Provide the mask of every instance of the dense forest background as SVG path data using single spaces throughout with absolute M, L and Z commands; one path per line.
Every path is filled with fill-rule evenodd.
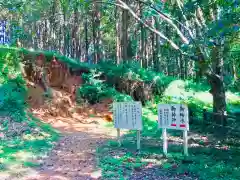
M 222 64 L 224 75 L 235 82 L 238 82 L 239 68 L 239 62 L 237 61 L 239 57 L 239 5 L 237 1 L 183 1 L 179 0 L 165 1 L 94 1 L 69 0 L 39 1 L 1 1 L 1 19 L 7 21 L 7 26 L 6 30 L 9 34 L 10 38 L 10 44 L 17 44 L 22 47 L 55 51 L 72 58 L 74 58 L 82 62 L 97 63 L 102 60 L 106 60 L 110 59 L 119 63 L 125 61 L 136 61 L 140 63 L 142 67 L 150 68 L 163 73 L 184 79 L 191 78 L 198 80 L 202 78 L 202 73 L 196 60 L 205 60 L 206 56 L 212 60 L 212 66 Z M 211 57 L 211 51 L 214 57 L 221 56 L 216 61 L 224 61 L 217 63 Z
M 44 168 L 73 179 L 68 169 L 72 169 L 78 178 L 83 178 L 90 162 L 95 164 L 94 157 L 98 158 L 98 168 L 102 170 L 101 174 L 104 179 L 139 179 L 139 177 L 152 179 L 160 177 L 164 179 L 239 179 L 240 161 L 239 153 L 240 113 L 240 2 L 236 0 L 33 0 L 0 0 L 0 158 L 0 177 L 2 172 L 15 175 L 17 171 L 28 172 L 36 166 L 44 167 L 43 162 L 29 160 L 24 153 L 27 152 L 28 156 L 41 157 L 54 146 L 61 136 L 60 144 L 55 146 L 60 154 L 55 151 L 47 157 L 51 164 Z M 115 141 L 105 141 L 105 137 L 112 139 L 108 134 L 113 131 L 112 102 L 132 101 L 142 101 L 143 107 L 143 124 L 142 139 L 143 147 L 139 153 L 135 153 L 135 145 L 132 141 L 136 136 L 131 130 L 123 136 L 124 140 L 120 149 Z M 158 117 L 157 104 L 177 104 L 186 104 L 189 109 L 190 130 L 189 135 L 189 159 L 181 155 L 181 132 L 169 131 L 169 146 L 170 156 L 166 158 L 162 156 L 161 148 L 162 144 L 161 133 L 156 121 Z M 84 157 L 86 161 L 79 160 L 78 152 L 87 150 L 92 158 Z M 69 130 L 69 135 L 64 131 Z M 93 149 L 97 152 L 93 155 Z
M 87 62 L 91 64 L 95 64 L 101 61 L 111 60 L 118 64 L 122 62 L 137 62 L 142 67 L 183 79 L 187 79 L 191 78 L 198 82 L 207 78 L 211 86 L 211 91 L 214 101 L 214 111 L 222 114 L 226 109 L 225 93 L 223 79 L 224 79 L 227 86 L 239 90 L 239 5 L 237 1 L 183 1 L 179 0 L 165 1 L 135 1 L 127 0 L 123 1 L 119 0 L 115 1 L 78 1 L 62 0 L 46 1 L 3 1 L 2 6 L 1 17 L 7 21 L 7 30 L 10 36 L 11 43 L 21 47 L 57 51 L 64 55 L 76 59 L 81 62 Z
M 226 100 L 225 96 L 226 87 L 239 91 L 239 68 L 240 64 L 239 59 L 240 55 L 239 30 L 239 12 L 240 10 L 238 1 L 183 1 L 179 0 L 163 1 L 133 1 L 129 0 L 105 1 L 99 1 L 95 0 L 91 1 L 62 0 L 46 1 L 5 1 L 1 2 L 1 18 L 7 22 L 6 26 L 6 30 L 10 39 L 9 43 L 20 47 L 56 51 L 68 57 L 73 58 L 80 62 L 86 62 L 90 64 L 96 64 L 103 61 L 110 61 L 117 64 L 129 62 L 137 64 L 141 67 L 182 79 L 192 79 L 196 82 L 204 81 L 210 84 L 211 88 L 209 92 L 213 95 L 213 110 L 216 114 L 216 119 L 219 119 L 226 111 Z

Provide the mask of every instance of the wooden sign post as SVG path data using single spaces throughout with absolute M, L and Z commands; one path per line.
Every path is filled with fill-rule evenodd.
M 184 148 L 184 155 L 187 156 L 188 156 L 188 142 L 187 131 L 189 131 L 189 125 L 188 108 L 187 106 L 179 104 L 159 104 L 158 107 L 158 124 L 159 128 L 162 128 L 163 146 L 163 152 L 166 157 L 167 153 L 167 146 L 168 148 L 167 141 L 167 129 L 183 130 L 183 134 L 184 144 L 183 142 Z
M 126 129 L 137 130 L 137 148 L 139 151 L 140 147 L 140 132 L 142 129 L 142 107 L 141 102 L 116 102 L 114 103 L 113 104 L 113 110 L 114 126 L 117 130 L 117 133 L 119 145 L 121 144 L 120 139 L 120 129 Z

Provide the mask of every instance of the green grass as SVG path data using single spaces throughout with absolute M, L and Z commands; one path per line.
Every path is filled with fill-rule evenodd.
M 26 117 L 22 122 L 28 129 L 24 132 L 20 134 L 12 135 L 8 135 L 8 127 L 11 124 L 6 124 L 6 127 L 3 132 L 6 136 L 0 140 L 0 146 L 0 171 L 5 172 L 13 172 L 15 166 L 21 167 L 23 166 L 32 168 L 38 166 L 38 162 L 35 162 L 38 157 L 43 157 L 52 148 L 54 144 L 58 139 L 60 134 L 54 129 L 49 125 L 42 122 L 30 114 L 28 114 L 28 118 Z
M 141 145 L 141 150 L 138 154 L 136 151 L 136 132 L 132 131 L 122 137 L 122 146 L 118 148 L 118 143 L 115 141 L 109 141 L 109 143 L 104 145 L 98 149 L 99 166 L 102 170 L 102 175 L 104 179 L 128 179 L 133 172 L 146 169 L 147 165 L 161 167 L 157 170 L 170 177 L 179 176 L 183 174 L 187 174 L 190 176 L 198 177 L 200 179 L 227 179 L 236 180 L 240 178 L 240 144 L 239 137 L 231 137 L 230 135 L 226 138 L 215 137 L 215 134 L 212 134 L 198 126 L 190 127 L 191 137 L 189 151 L 190 156 L 186 159 L 183 155 L 183 149 L 181 143 L 181 132 L 168 130 L 170 140 L 168 151 L 169 153 L 167 158 L 163 157 L 162 152 L 161 130 L 157 129 L 156 113 L 148 109 L 144 109 L 144 114 L 143 118 L 144 122 L 144 128 L 142 132 Z M 207 137 L 209 140 L 208 144 L 202 140 L 203 137 Z M 176 144 L 170 142 L 172 142 L 178 143 Z
M 21 166 L 33 168 L 39 165 L 39 162 L 35 162 L 37 158 L 45 156 L 48 151 L 53 147 L 54 143 L 58 140 L 59 136 L 59 132 L 58 132 L 49 125 L 42 122 L 31 115 L 28 116 L 31 118 L 26 118 L 23 122 L 28 124 L 25 126 L 29 127 L 29 130 L 15 136 L 6 137 L 0 140 L 0 165 L 1 163 L 0 171 L 5 172 L 9 172 L 14 171 L 13 167 L 23 167 Z M 2 132 L 6 134 L 7 129 Z
M 236 180 L 240 179 L 240 137 L 237 132 L 229 132 L 224 135 L 220 133 L 216 133 L 213 126 L 202 126 L 201 113 L 196 113 L 204 108 L 211 110 L 212 106 L 211 96 L 207 90 L 207 86 L 197 91 L 193 90 L 198 87 L 190 85 L 186 82 L 180 80 L 171 82 L 165 91 L 164 96 L 157 98 L 155 103 L 149 103 L 143 110 L 143 118 L 144 128 L 141 134 L 141 152 L 136 152 L 136 131 L 131 131 L 122 137 L 122 146 L 119 148 L 117 141 L 110 141 L 98 149 L 99 167 L 102 171 L 103 179 L 131 179 L 131 173 L 141 171 L 148 171 L 149 165 L 157 168 L 155 173 L 162 176 L 171 178 L 178 177 L 183 180 L 186 173 L 189 176 L 196 177 L 203 180 L 209 179 Z M 185 158 L 183 155 L 182 138 L 182 133 L 178 131 L 168 130 L 169 145 L 167 158 L 163 157 L 162 148 L 161 131 L 157 126 L 157 103 L 185 103 L 195 111 L 195 117 L 199 119 L 199 123 L 190 125 L 189 157 Z M 239 96 L 235 93 L 227 92 L 228 106 L 231 111 L 236 111 L 240 110 Z M 111 124 L 107 124 L 108 127 L 114 126 Z M 206 137 L 208 140 L 205 142 Z
M 1 46 L 0 51 L 0 98 L 1 101 L 0 106 L 0 112 L 1 116 L 0 127 L 0 133 L 5 136 L 0 138 L 0 176 L 3 174 L 13 174 L 19 171 L 27 171 L 23 168 L 32 168 L 38 166 L 39 164 L 36 159 L 45 155 L 52 147 L 54 143 L 58 140 L 59 136 L 59 132 L 53 129 L 50 125 L 43 123 L 38 119 L 26 112 L 27 106 L 25 102 L 25 98 L 27 90 L 26 88 L 24 79 L 23 79 L 19 69 L 19 60 L 17 50 L 13 48 L 2 48 Z M 13 79 L 9 79 L 9 75 L 16 75 Z M 24 128 L 24 131 L 20 131 L 21 128 Z
M 53 55 L 71 67 L 76 67 L 95 68 L 106 73 L 109 76 L 115 75 L 120 77 L 131 76 L 132 79 L 142 80 L 146 82 L 150 82 L 155 81 L 158 87 L 164 89 L 163 96 L 156 97 L 156 102 L 144 108 L 143 121 L 144 119 L 144 128 L 142 134 L 142 147 L 140 152 L 136 154 L 136 132 L 132 131 L 122 137 L 122 146 L 118 147 L 117 141 L 112 141 L 100 147 L 97 151 L 99 161 L 98 165 L 102 170 L 103 179 L 126 179 L 130 177 L 133 172 L 145 169 L 149 165 L 159 167 L 158 172 L 169 177 L 179 176 L 186 174 L 197 177 L 200 179 L 224 179 L 235 180 L 240 179 L 240 146 L 239 137 L 228 133 L 226 137 L 214 134 L 212 128 L 201 127 L 196 125 L 189 127 L 193 137 L 190 143 L 189 152 L 190 155 L 186 161 L 182 154 L 181 137 L 181 133 L 177 131 L 169 131 L 169 140 L 176 143 L 169 143 L 169 154 L 167 159 L 162 156 L 162 149 L 161 130 L 157 129 L 156 103 L 186 103 L 196 112 L 195 115 L 201 122 L 201 113 L 196 113 L 204 108 L 212 109 L 212 98 L 209 92 L 209 85 L 202 83 L 197 84 L 190 81 L 183 81 L 154 72 L 139 68 L 136 64 L 122 64 L 117 66 L 107 62 L 92 66 L 82 63 L 77 63 L 75 60 L 64 57 L 54 52 L 36 51 L 31 51 L 24 49 L 19 49 L 0 47 L 0 58 L 2 64 L 4 63 L 8 65 L 7 73 L 18 72 L 16 67 L 16 52 L 28 55 L 36 56 L 41 53 L 45 54 L 47 60 L 51 60 Z M 32 134 L 31 130 L 20 136 L 13 137 L 9 140 L 2 140 L 0 146 L 0 169 L 3 171 L 9 171 L 14 164 L 20 164 L 26 167 L 35 167 L 39 165 L 35 162 L 30 160 L 35 157 L 44 155 L 52 146 L 59 136 L 50 126 L 42 123 L 38 120 L 31 117 L 31 120 L 26 121 L 23 110 L 25 107 L 21 101 L 14 101 L 17 99 L 12 97 L 20 97 L 18 93 L 10 93 L 4 107 L 4 111 L 18 107 L 10 112 L 15 112 L 13 118 L 19 122 L 25 121 L 33 129 L 37 127 L 40 128 L 40 135 Z M 239 111 L 240 99 L 239 94 L 228 91 L 227 96 L 228 108 L 235 111 Z M 15 82 L 9 84 L 9 80 L 0 75 L 0 83 L 5 85 L 2 89 L 12 90 Z M 114 100 L 128 100 L 125 95 L 115 93 Z M 209 139 L 208 143 L 203 140 L 204 137 Z M 112 124 L 108 123 L 107 126 L 112 127 Z M 106 88 L 106 92 L 111 90 Z M 23 117 L 18 120 L 17 117 Z M 8 128 L 6 123 L 5 128 Z M 20 81 L 21 78 L 16 80 Z M 88 88 L 86 87 L 86 93 Z

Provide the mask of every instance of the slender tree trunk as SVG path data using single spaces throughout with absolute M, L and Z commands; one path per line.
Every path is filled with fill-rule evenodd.
M 146 43 L 145 48 L 145 64 L 144 62 L 145 66 L 143 67 L 148 68 L 149 64 L 150 57 L 151 45 L 151 37 L 150 39 L 151 35 L 150 32 L 146 31 L 147 37 L 149 38 L 146 38 L 146 40 L 145 45 Z
M 62 34 L 63 34 L 62 30 L 62 26 L 60 26 L 59 29 L 59 36 L 57 36 L 58 40 L 58 45 L 59 43 L 58 47 L 59 51 L 63 54 L 64 54 L 62 43 L 62 38 L 64 38 Z
M 43 28 L 44 26 L 43 31 L 43 47 L 44 49 L 48 49 L 48 41 L 47 43 L 48 39 L 48 23 L 46 18 L 44 21 L 44 23 Z
M 64 11 L 63 12 L 63 30 L 62 28 L 63 34 L 62 33 L 63 37 L 63 54 L 66 55 L 67 53 L 67 26 L 66 15 Z
M 89 59 L 88 54 L 89 43 L 88 42 L 88 24 L 87 19 L 86 17 L 84 25 L 85 37 L 85 49 L 86 47 L 85 52 L 86 50 L 85 55 L 85 59 L 87 63 Z
M 101 18 L 101 3 L 96 3 L 96 20 L 95 24 L 96 22 L 97 32 L 96 44 L 97 50 L 96 48 L 97 52 L 96 57 L 98 63 L 101 60 L 103 55 L 102 54 L 103 51 L 101 49 L 101 43 L 102 45 L 101 36 L 101 30 L 100 25 L 101 27 L 101 20 L 100 22 Z
M 78 46 L 79 38 L 78 40 L 79 26 L 79 19 L 78 4 L 76 4 L 76 6 L 74 10 L 74 23 L 72 27 L 72 33 L 71 37 L 72 41 L 71 56 L 74 58 L 76 58 L 76 55 L 78 50 Z
M 179 57 L 180 74 L 180 78 L 182 79 L 186 78 L 184 76 L 185 73 L 184 72 L 185 67 L 184 69 L 184 59 L 182 55 L 179 55 L 178 59 Z
M 166 49 L 166 53 L 167 52 L 165 55 L 167 64 L 167 75 L 171 75 L 171 68 L 172 70 L 171 65 L 172 65 L 171 58 L 171 54 L 169 49 Z M 166 30 L 165 28 L 166 32 L 167 37 L 169 37 L 171 33 L 170 29 L 166 26 Z
M 119 8 L 118 10 L 118 8 L 117 6 L 115 10 L 116 26 L 116 58 L 117 64 L 120 64 L 121 60 L 121 53 L 122 55 L 121 48 L 121 21 L 119 13 L 120 14 Z
M 78 33 L 76 40 L 76 58 L 80 60 L 78 61 L 81 61 L 82 47 L 81 49 L 81 38 L 79 34 Z
M 161 69 L 161 62 L 159 60 L 160 46 L 160 38 L 157 34 L 156 36 L 156 40 L 155 49 L 155 56 L 156 60 L 155 61 L 155 69 L 156 71 L 160 71 Z M 154 17 L 154 20 L 156 25 L 156 29 L 160 30 L 159 29 L 160 27 L 157 17 Z
M 121 50 L 122 54 L 122 58 L 124 61 L 128 60 L 128 49 L 127 51 L 128 45 L 128 10 L 123 10 L 122 15 L 122 33 L 121 44 L 122 52 Z M 128 0 L 123 1 L 127 4 L 128 4 Z
M 35 27 L 33 27 L 34 31 L 34 35 L 35 34 L 33 38 L 34 40 L 34 48 L 35 50 L 38 49 L 38 44 L 37 31 L 37 24 L 35 21 L 33 26 Z
M 140 56 L 139 54 L 140 58 L 139 56 L 141 67 L 143 67 L 144 55 L 145 43 L 145 39 L 144 32 L 145 32 L 142 24 L 140 24 Z M 142 20 L 142 10 L 143 6 L 139 0 L 139 15 Z
M 152 42 L 151 48 L 152 46 L 152 61 L 151 65 L 153 66 L 154 70 L 157 70 L 157 59 L 156 48 L 155 43 L 156 37 L 155 33 L 152 33 L 151 41 L 152 39 L 151 43 Z
M 95 1 L 94 0 L 93 7 L 93 14 L 92 12 L 93 18 L 93 41 L 94 49 L 93 60 L 95 64 L 101 59 L 100 43 L 101 39 L 100 24 L 100 3 Z
M 96 24 L 96 16 L 95 18 L 96 11 L 95 13 L 96 9 L 96 5 L 94 2 L 93 6 L 92 21 L 92 32 L 93 40 L 92 38 L 93 42 L 94 51 L 93 54 L 93 63 L 96 63 L 97 61 L 97 41 L 96 43 L 97 36 L 96 27 L 97 29 Z

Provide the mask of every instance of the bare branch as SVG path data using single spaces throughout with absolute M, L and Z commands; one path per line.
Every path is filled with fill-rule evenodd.
M 186 16 L 183 11 L 182 6 L 183 8 L 183 3 L 179 0 L 177 0 L 177 4 L 180 11 L 183 17 L 183 18 L 185 21 L 187 27 L 186 28 L 191 38 L 194 39 L 193 34 L 193 33 L 190 29 L 190 25 L 188 20 Z
M 181 31 L 173 21 L 172 19 L 162 12 L 150 4 L 140 0 L 140 2 L 148 6 L 152 9 L 155 10 L 160 17 L 175 29 L 177 33 L 183 42 L 183 43 L 188 44 L 189 44 L 189 40 L 185 37 Z M 188 31 L 189 31 L 189 28 L 185 27 Z
M 201 7 L 198 6 L 198 7 L 196 11 L 196 16 L 199 17 L 200 21 L 201 19 L 201 23 L 205 28 L 206 26 L 206 21 L 203 16 L 203 12 L 201 8 Z
M 130 12 L 132 16 L 141 23 L 147 28 L 151 31 L 158 35 L 165 40 L 176 50 L 177 50 L 181 52 L 181 54 L 184 54 L 178 45 L 176 44 L 162 33 L 156 29 L 151 26 L 147 24 L 141 19 L 138 16 L 128 5 L 121 0 L 117 0 L 121 5 L 123 8 L 129 11 L 129 14 Z

